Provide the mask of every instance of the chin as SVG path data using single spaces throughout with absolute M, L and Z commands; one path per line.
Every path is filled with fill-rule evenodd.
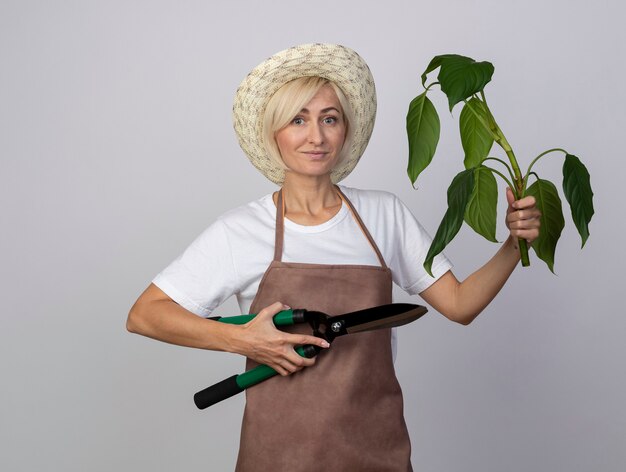
M 302 178 L 328 178 L 330 181 L 330 177 L 332 170 L 324 169 L 325 170 L 315 169 L 316 170 L 308 169 L 300 169 L 302 170 L 287 171 L 287 175 L 291 174 L 295 177 Z

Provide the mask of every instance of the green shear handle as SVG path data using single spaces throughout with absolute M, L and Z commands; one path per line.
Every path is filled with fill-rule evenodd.
M 303 322 L 305 321 L 304 316 L 305 310 L 301 309 L 290 309 L 281 311 L 274 316 L 273 320 L 275 326 L 287 326 Z M 246 324 L 256 317 L 255 313 L 254 314 L 241 315 L 229 317 L 223 317 L 217 316 L 208 318 L 208 319 L 231 324 Z
M 198 392 L 194 395 L 194 402 L 199 409 L 203 409 L 237 394 L 248 388 L 277 375 L 277 371 L 266 365 L 260 365 L 255 368 L 241 374 L 232 376 L 205 389 Z M 281 311 L 274 316 L 273 321 L 276 326 L 287 326 L 303 322 L 305 310 L 293 309 Z M 213 317 L 209 319 L 225 323 L 236 324 L 245 324 L 252 320 L 256 315 L 252 314 L 229 317 Z M 303 357 L 310 358 L 314 357 L 318 354 L 320 350 L 317 346 L 311 345 L 305 345 L 295 348 L 296 352 Z

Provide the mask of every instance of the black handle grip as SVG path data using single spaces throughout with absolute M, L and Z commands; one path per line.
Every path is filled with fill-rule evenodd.
M 194 403 L 199 409 L 203 409 L 237 394 L 243 391 L 236 382 L 238 375 L 234 375 L 228 378 L 205 389 L 198 392 L 194 395 Z

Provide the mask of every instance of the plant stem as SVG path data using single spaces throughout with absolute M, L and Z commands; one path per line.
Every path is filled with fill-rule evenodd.
M 554 152 L 563 152 L 565 155 L 568 152 L 563 149 L 559 148 L 553 148 L 542 153 L 535 158 L 530 164 L 527 171 L 524 184 L 524 188 L 526 188 L 528 177 L 530 176 L 533 165 L 542 157 L 547 154 Z
M 524 196 L 525 190 L 525 180 L 522 176 L 514 153 L 505 137 L 500 129 L 498 127 L 498 133 L 501 137 L 501 141 L 497 141 L 500 146 L 504 149 L 511 163 L 515 177 L 515 184 L 518 189 L 512 188 L 517 201 Z M 518 244 L 520 253 L 521 261 L 523 267 L 528 267 L 530 263 L 528 251 L 528 245 L 526 240 L 522 238 L 518 238 Z
M 428 87 L 425 87 L 425 92 L 428 92 L 430 88 L 434 86 L 434 85 L 438 85 L 441 83 L 439 82 L 435 82 L 431 83 Z
M 506 153 L 512 168 L 515 180 L 516 188 L 513 190 L 516 195 L 517 199 L 522 198 L 524 193 L 523 180 L 520 169 L 518 164 L 514 153 L 510 145 L 503 134 L 498 126 L 498 133 L 499 137 L 496 141 L 502 148 Z
M 498 158 L 492 157 L 488 157 L 484 159 L 483 162 L 489 160 L 494 160 L 499 162 L 503 164 L 506 168 L 511 178 L 511 180 L 515 180 L 515 178 L 510 168 L 506 162 Z
M 524 181 L 515 155 L 502 130 L 494 120 L 496 138 L 495 139 L 496 143 L 504 150 L 510 162 L 514 177 L 515 185 L 512 189 L 517 200 L 523 197 L 525 189 L 523 186 Z
M 464 101 L 469 108 L 486 130 L 488 130 L 497 144 L 503 149 L 509 158 L 513 172 L 512 178 L 515 182 L 515 186 L 510 186 L 517 199 L 522 198 L 524 191 L 522 175 L 513 151 L 502 131 L 495 120 L 487 104 L 484 91 L 480 91 L 485 110 L 487 111 L 488 119 L 489 123 L 485 123 L 481 116 L 476 112 L 468 101 Z
M 516 157 L 507 139 L 495 120 L 487 104 L 484 92 L 481 89 L 480 93 L 488 115 L 489 124 L 485 123 L 481 116 L 477 113 L 467 101 L 465 101 L 478 120 L 490 133 L 493 137 L 495 142 L 504 150 L 508 158 L 512 168 L 514 185 L 509 185 L 514 194 L 516 200 L 523 198 L 525 191 L 525 180 L 521 173 Z M 522 266 L 526 267 L 530 265 L 527 241 L 518 237 L 518 242 L 520 253 Z
M 497 126 L 495 123 L 495 120 L 489 108 L 484 91 L 485 90 L 481 90 L 480 93 L 483 102 L 488 113 L 489 123 L 489 125 L 492 131 L 496 131 L 495 130 Z
M 494 173 L 498 175 L 506 182 L 508 186 L 512 188 L 513 186 L 512 182 L 507 179 L 505 175 L 493 168 L 483 165 L 484 168 L 489 170 Z
M 496 140 L 498 136 L 492 128 L 490 124 L 486 123 L 485 122 L 482 117 L 481 117 L 467 100 L 463 102 L 468 106 L 470 111 L 474 114 L 477 119 L 490 134 L 493 139 Z M 489 117 L 491 114 L 488 108 L 485 103 L 485 108 L 487 109 Z
M 526 240 L 521 238 L 518 238 L 518 242 L 519 246 L 521 261 L 523 267 L 528 267 L 530 264 L 528 248 L 528 244 Z
M 525 191 L 525 180 L 521 173 L 515 154 L 501 129 L 493 117 L 488 107 L 485 108 L 489 111 L 490 117 L 490 123 L 494 128 L 493 130 L 496 135 L 495 141 L 505 152 L 511 165 L 513 172 L 515 185 L 511 187 L 516 200 L 523 198 Z M 528 245 L 526 240 L 518 237 L 518 244 L 520 252 L 522 266 L 526 267 L 530 265 L 528 250 Z

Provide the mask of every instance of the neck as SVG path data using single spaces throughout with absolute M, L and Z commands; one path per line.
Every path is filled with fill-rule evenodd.
M 333 217 L 341 206 L 341 200 L 337 193 L 329 175 L 326 175 L 313 178 L 303 178 L 288 171 L 282 187 L 285 204 L 286 214 L 292 220 L 302 224 L 318 224 Z

